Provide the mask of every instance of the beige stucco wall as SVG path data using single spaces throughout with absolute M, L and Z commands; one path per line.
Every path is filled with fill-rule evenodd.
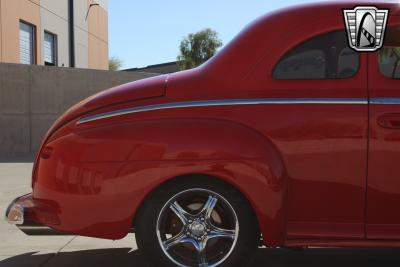
M 108 10 L 108 0 L 97 0 L 96 2 L 100 4 L 101 8 L 102 7 L 106 10 Z
M 89 68 L 89 59 L 88 55 L 89 51 L 88 26 L 88 22 L 86 19 L 86 15 L 89 5 L 88 0 L 74 0 L 74 7 L 75 39 L 75 59 L 76 67 L 83 68 Z
M 93 0 L 74 0 L 75 16 L 75 41 L 76 67 L 82 68 L 99 69 L 108 70 L 108 48 L 108 2 L 107 0 L 95 1 L 101 6 L 94 6 L 91 8 L 87 18 L 86 17 L 88 9 Z M 86 12 L 82 12 L 83 9 Z
M 69 40 L 68 17 L 68 0 L 0 0 L 0 62 L 19 63 L 19 20 L 21 19 L 36 26 L 36 54 L 37 64 L 43 65 L 43 47 L 44 31 L 46 30 L 57 35 L 58 39 L 58 66 L 69 67 Z M 76 68 L 108 69 L 108 0 L 102 0 L 94 1 L 100 4 L 100 6 L 94 6 L 90 11 L 88 18 L 86 20 L 86 14 L 89 6 L 94 0 L 74 0 L 75 60 Z
M 108 6 L 108 1 L 103 0 L 98 2 L 100 6 L 92 8 L 89 14 L 88 24 L 89 34 L 89 68 L 100 69 L 108 69 L 108 53 L 109 49 L 108 44 L 108 14 L 107 10 Z
M 42 32 L 41 26 L 40 5 L 40 0 L 0 0 L 1 4 L 0 9 L 1 31 L 1 62 L 19 63 L 19 21 L 22 20 L 28 23 L 30 23 L 36 26 L 37 47 L 42 47 L 42 42 L 39 34 Z M 36 56 L 37 64 L 43 64 L 41 49 L 36 49 Z
M 69 67 L 69 35 L 68 12 L 68 0 L 40 0 L 41 10 L 41 37 L 42 43 L 44 40 L 44 31 L 47 31 L 56 35 L 57 35 L 58 55 L 58 66 L 62 66 Z M 43 54 L 44 47 L 42 45 L 41 49 Z

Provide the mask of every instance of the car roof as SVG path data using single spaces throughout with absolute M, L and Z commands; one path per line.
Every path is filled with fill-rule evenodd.
M 308 4 L 298 5 L 278 10 L 267 14 L 259 18 L 250 24 L 236 37 L 228 44 L 213 58 L 208 63 L 204 65 L 204 72 L 218 77 L 236 77 L 235 80 L 241 77 L 245 78 L 247 73 L 266 57 L 270 57 L 272 62 L 275 57 L 281 57 L 281 55 L 297 44 L 322 33 L 337 30 L 345 30 L 345 26 L 343 14 L 343 9 L 352 9 L 357 6 L 374 6 L 380 9 L 390 9 L 390 16 L 400 15 L 400 1 L 368 1 L 361 0 L 357 1 L 327 1 Z

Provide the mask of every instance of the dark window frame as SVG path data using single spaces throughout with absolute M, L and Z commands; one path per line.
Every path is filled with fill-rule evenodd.
M 327 80 L 331 81 L 344 80 L 349 80 L 353 79 L 359 75 L 362 65 L 361 54 L 356 52 L 349 47 L 348 44 L 347 32 L 344 30 L 335 30 L 333 31 L 325 32 L 314 36 L 303 41 L 298 43 L 291 48 L 286 51 L 282 57 L 276 62 L 271 74 L 274 80 L 281 81 L 323 81 Z M 312 41 L 321 38 L 326 37 L 331 34 L 336 34 L 341 33 L 345 34 L 345 38 L 346 46 L 352 51 L 358 55 L 357 70 L 351 76 L 345 77 L 338 77 L 338 75 L 334 78 L 329 76 L 326 72 L 326 77 L 322 78 L 280 78 L 276 76 L 277 69 L 282 62 L 292 56 L 296 54 L 297 50 L 301 50 L 300 48 L 308 44 Z M 346 48 L 344 48 L 336 53 L 339 55 Z M 329 64 L 327 63 L 326 71 L 329 72 Z M 324 59 L 329 60 L 329 55 Z M 332 49 L 330 46 L 327 50 Z M 336 57 L 339 59 L 339 56 Z M 336 62 L 339 63 L 339 60 Z M 338 67 L 338 64 L 335 65 Z M 306 52 L 306 50 L 302 52 Z M 318 48 L 314 49 L 317 50 Z
M 19 22 L 19 32 L 20 30 L 20 25 L 21 23 L 31 27 L 32 29 L 32 45 L 31 43 L 32 55 L 33 59 L 31 65 L 36 65 L 38 64 L 37 57 L 38 53 L 37 52 L 37 26 L 27 21 L 20 19 Z M 17 48 L 20 49 L 20 47 Z M 20 39 L 20 36 L 19 37 Z
M 44 50 L 43 53 L 43 59 L 44 65 L 49 66 L 58 66 L 58 35 L 50 31 L 46 30 L 44 30 L 43 43 L 43 47 L 44 45 L 44 43 L 46 34 L 48 34 L 52 36 L 53 38 L 53 50 L 54 52 L 53 57 L 54 63 L 52 64 L 49 62 L 47 65 L 44 56 Z

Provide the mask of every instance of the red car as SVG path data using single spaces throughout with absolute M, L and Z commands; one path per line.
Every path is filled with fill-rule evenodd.
M 52 231 L 118 240 L 134 229 L 139 248 L 160 266 L 243 266 L 260 242 L 269 247 L 400 247 L 400 177 L 399 173 L 400 157 L 400 5 L 398 1 L 379 2 L 378 9 L 390 9 L 383 48 L 374 52 L 357 52 L 350 48 L 342 10 L 377 4 L 371 1 L 347 2 L 328 2 L 285 9 L 258 19 L 206 64 L 193 70 L 153 78 L 120 86 L 95 95 L 74 106 L 58 119 L 46 135 L 34 165 L 32 183 L 33 193 L 19 198 L 12 203 L 7 212 L 7 219 L 29 234 L 48 234 Z

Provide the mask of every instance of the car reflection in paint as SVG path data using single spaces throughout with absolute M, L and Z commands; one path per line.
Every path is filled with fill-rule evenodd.
M 342 16 L 342 8 L 353 8 L 354 2 L 327 2 L 285 9 L 262 17 L 249 26 L 216 56 L 199 68 L 170 75 L 165 75 L 124 85 L 102 92 L 79 103 L 60 117 L 47 133 L 34 165 L 32 182 L 33 192 L 14 201 L 7 210 L 7 220 L 29 234 L 48 234 L 52 231 L 111 239 L 123 238 L 129 231 L 135 231 L 139 248 L 159 265 L 196 266 L 229 266 L 248 261 L 262 235 L 262 242 L 269 247 L 343 246 L 360 247 L 397 247 L 400 239 L 400 213 L 394 212 L 400 204 L 400 186 L 397 167 L 400 159 L 400 72 L 398 50 L 400 46 L 400 11 L 398 4 L 379 2 L 379 8 L 391 9 L 384 49 L 373 53 L 357 53 L 349 47 Z M 371 5 L 375 3 L 363 1 L 358 4 Z

